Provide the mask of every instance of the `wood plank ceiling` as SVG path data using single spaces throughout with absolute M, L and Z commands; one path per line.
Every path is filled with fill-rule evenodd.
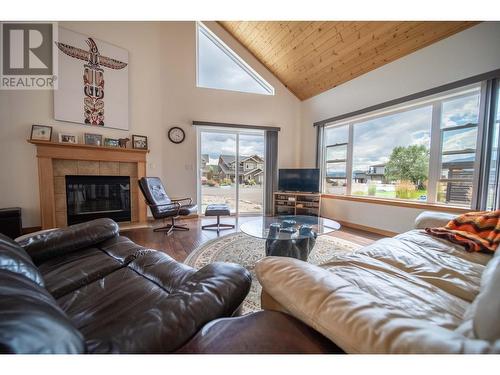
M 219 24 L 231 34 L 261 62 L 286 86 L 301 100 L 307 99 L 420 49 L 472 26 L 478 22 L 425 22 L 343 21 L 271 21 L 267 22 L 255 21 L 219 21 Z

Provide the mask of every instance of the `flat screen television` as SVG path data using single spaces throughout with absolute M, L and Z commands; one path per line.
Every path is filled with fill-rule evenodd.
M 320 173 L 319 169 L 279 169 L 278 188 L 279 191 L 300 192 L 309 192 L 314 193 L 319 192 L 320 177 Z

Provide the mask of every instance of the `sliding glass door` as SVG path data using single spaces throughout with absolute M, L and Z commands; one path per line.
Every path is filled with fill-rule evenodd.
M 238 190 L 238 209 L 240 213 L 252 213 L 261 214 L 263 211 L 264 185 L 264 136 L 262 133 L 258 134 L 246 134 L 242 133 L 238 135 L 239 145 L 238 150 L 240 169 L 239 167 Z
M 227 204 L 233 214 L 262 214 L 264 197 L 265 177 L 264 133 L 260 131 L 253 131 L 234 129 L 198 128 L 198 188 L 201 213 L 204 213 L 207 205 L 220 203 Z
M 236 172 L 235 163 L 237 150 L 236 145 L 236 135 L 226 132 L 201 131 L 199 138 L 200 143 L 199 168 L 199 190 L 201 193 L 201 207 L 203 214 L 207 205 L 219 203 L 227 204 L 230 208 L 231 212 L 236 212 L 236 185 L 234 184 L 235 170 Z

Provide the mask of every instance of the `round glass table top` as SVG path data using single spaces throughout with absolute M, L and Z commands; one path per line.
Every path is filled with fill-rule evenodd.
M 291 238 L 298 239 L 309 237 L 312 229 L 317 235 L 327 234 L 340 229 L 340 224 L 335 221 L 321 217 L 300 215 L 287 215 L 283 216 L 266 216 L 243 223 L 240 227 L 241 231 L 251 236 L 265 239 L 270 238 L 270 230 L 271 232 L 271 238 L 276 239 L 290 240 Z

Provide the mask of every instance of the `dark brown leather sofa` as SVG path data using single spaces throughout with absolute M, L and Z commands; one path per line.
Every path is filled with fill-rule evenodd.
M 117 223 L 107 219 L 98 220 L 28 237 L 17 243 L 0 234 L 0 352 L 7 353 L 167 353 L 177 351 L 186 343 L 207 323 L 218 318 L 231 316 L 248 293 L 251 281 L 248 271 L 238 265 L 223 263 L 211 264 L 197 271 L 172 259 L 164 253 L 141 247 L 119 234 Z

